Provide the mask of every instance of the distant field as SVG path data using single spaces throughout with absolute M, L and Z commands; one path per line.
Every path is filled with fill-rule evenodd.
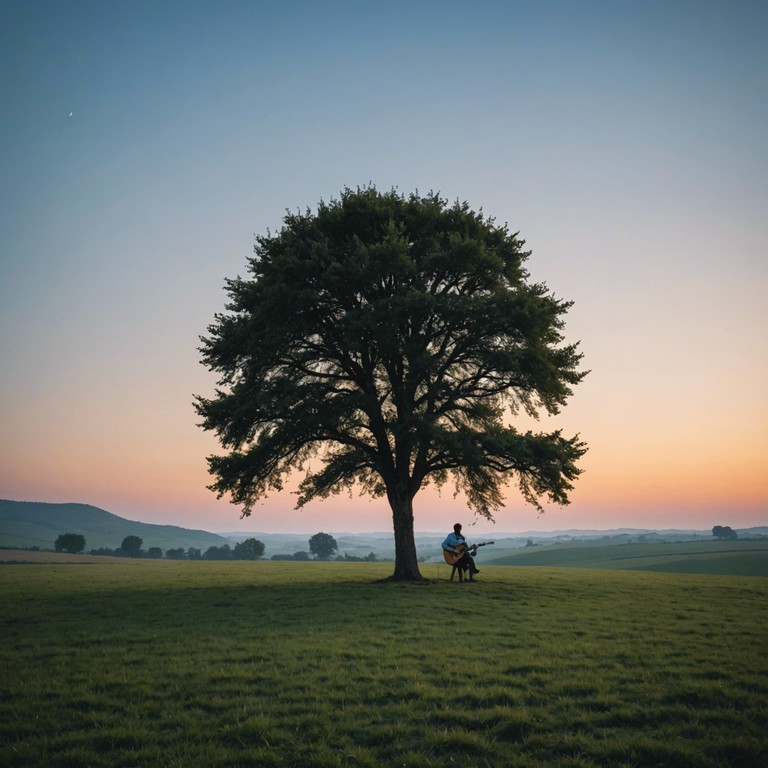
M 733 541 L 704 541 L 684 542 L 593 545 L 578 543 L 525 547 L 497 557 L 488 556 L 484 558 L 487 563 L 497 565 L 532 566 L 557 566 L 564 567 L 625 569 L 683 573 L 758 576 L 768 576 L 768 540 L 737 540 Z
M 661 572 L 753 576 L 768 576 L 768 540 L 738 541 L 730 542 L 704 541 L 634 544 L 587 544 L 580 542 L 565 544 L 553 544 L 499 551 L 496 557 L 492 548 L 480 550 L 478 565 L 530 566 L 591 568 L 656 571 Z M 121 564 L 128 565 L 146 564 L 147 560 L 13 549 L 0 549 L 0 562 Z M 421 567 L 423 575 L 431 577 L 441 570 L 435 563 L 424 563 Z M 171 561 L 162 560 L 154 562 L 166 563 Z
M 55 564 L 73 563 L 88 564 L 107 564 L 112 563 L 125 565 L 146 563 L 146 560 L 107 556 L 84 554 L 74 554 L 62 552 L 39 551 L 19 549 L 0 549 L 0 563 Z M 173 562 L 171 561 L 159 561 L 154 562 Z
M 596 767 L 745 768 L 768 765 L 768 658 L 764 652 L 768 618 L 768 583 L 766 579 L 561 568 L 482 567 L 478 584 L 447 582 L 447 567 L 425 566 L 425 573 L 444 576 L 423 586 L 375 583 L 391 572 L 391 564 L 329 563 L 123 561 L 109 564 L 0 565 L 0 763 L 4 766 L 206 766 L 385 766 Z

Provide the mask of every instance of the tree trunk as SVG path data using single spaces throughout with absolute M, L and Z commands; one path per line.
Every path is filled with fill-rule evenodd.
M 416 551 L 414 531 L 414 523 L 412 503 L 410 498 L 390 498 L 390 504 L 392 509 L 395 544 L 395 568 L 391 581 L 420 581 L 424 580 L 419 570 Z

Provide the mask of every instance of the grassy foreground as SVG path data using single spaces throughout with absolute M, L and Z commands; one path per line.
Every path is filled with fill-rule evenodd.
M 0 567 L 0 764 L 7 766 L 490 766 L 596 766 L 743 767 L 768 765 L 768 583 L 765 579 L 569 569 L 484 567 L 478 584 L 458 584 L 439 579 L 425 585 L 378 584 L 374 580 L 390 574 L 391 564 L 161 562 L 132 565 L 8 565 Z

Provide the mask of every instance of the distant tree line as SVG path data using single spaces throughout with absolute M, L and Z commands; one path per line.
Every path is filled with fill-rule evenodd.
M 81 534 L 71 533 L 66 533 L 58 536 L 54 545 L 57 552 L 63 551 L 73 553 L 77 553 L 81 552 L 85 549 L 86 543 L 85 537 Z
M 265 546 L 262 542 L 254 538 L 250 538 L 236 544 L 233 549 L 228 543 L 221 546 L 211 546 L 199 555 L 189 556 L 186 559 L 213 560 L 221 561 L 232 560 L 259 560 L 264 556 Z M 171 557 L 170 551 L 165 555 L 174 559 L 185 559 L 184 556 Z M 180 554 L 183 550 L 176 550 L 175 552 Z M 195 552 L 199 553 L 200 549 Z
M 258 560 L 264 556 L 265 548 L 264 543 L 254 538 L 250 538 L 236 544 L 232 549 L 228 543 L 219 547 L 211 546 L 203 553 L 201 549 L 192 547 L 186 549 L 182 547 L 165 550 L 165 558 L 173 560 Z M 159 559 L 164 556 L 161 547 L 149 547 L 146 551 L 142 549 L 143 541 L 139 536 L 131 535 L 124 538 L 119 548 L 99 548 L 90 550 L 91 555 Z M 86 539 L 82 534 L 66 533 L 58 536 L 55 543 L 56 552 L 81 553 L 86 547 Z
M 204 552 L 200 549 L 192 547 L 186 548 L 181 547 L 168 549 L 164 554 L 160 547 L 151 547 L 144 551 L 142 538 L 130 534 L 124 538 L 119 548 L 102 548 L 89 550 L 91 555 L 155 559 L 165 558 L 171 560 L 212 560 L 216 561 L 239 560 L 258 560 L 264 557 L 265 549 L 264 543 L 254 538 L 249 538 L 234 545 L 210 546 Z M 378 559 L 373 551 L 364 557 L 346 554 L 333 556 L 338 550 L 338 545 L 334 537 L 329 534 L 321 532 L 311 536 L 308 542 L 309 551 L 299 551 L 292 554 L 275 554 L 270 559 L 278 561 L 309 561 L 310 559 L 341 562 L 374 562 Z M 66 533 L 58 536 L 55 543 L 56 552 L 80 553 L 86 549 L 86 539 L 82 534 Z
M 374 552 L 370 552 L 367 556 L 363 557 L 350 555 L 346 553 L 329 558 L 322 559 L 338 562 L 377 562 L 377 557 Z M 300 551 L 293 554 L 278 554 L 272 555 L 270 559 L 274 561 L 307 561 L 311 560 L 309 553 L 305 551 Z
M 365 561 L 372 562 L 377 560 L 376 555 L 372 552 L 365 557 L 353 556 L 346 554 L 333 557 L 334 553 L 338 551 L 338 545 L 334 537 L 329 534 L 323 532 L 319 532 L 311 537 L 308 542 L 309 546 L 309 552 L 304 551 L 300 551 L 293 554 L 276 554 L 271 557 L 272 560 L 283 561 L 307 561 L 311 559 L 309 555 L 313 555 L 316 560 L 333 560 L 337 562 L 352 561 L 362 562 Z
M 120 547 L 115 549 L 107 548 L 91 549 L 89 554 L 104 556 L 135 558 L 160 559 L 164 556 L 161 547 L 149 547 L 146 551 L 142 549 L 143 545 L 143 539 L 135 535 L 129 535 L 124 538 Z

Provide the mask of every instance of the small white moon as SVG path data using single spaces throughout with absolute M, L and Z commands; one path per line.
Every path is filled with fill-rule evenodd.
M 71 118 L 73 117 L 73 112 L 70 112 L 68 116 Z

